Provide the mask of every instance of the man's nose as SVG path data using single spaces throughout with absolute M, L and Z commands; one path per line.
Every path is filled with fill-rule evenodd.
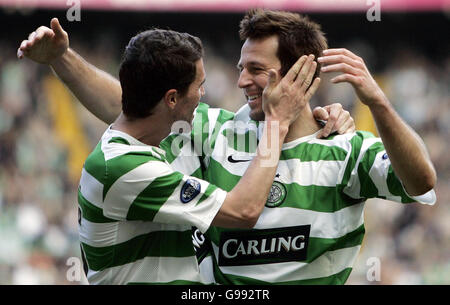
M 240 88 L 244 88 L 250 86 L 252 82 L 251 74 L 249 73 L 248 73 L 247 69 L 243 69 L 240 73 L 238 81 L 238 87 Z

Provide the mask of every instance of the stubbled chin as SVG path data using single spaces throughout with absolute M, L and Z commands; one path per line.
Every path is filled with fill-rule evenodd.
M 264 113 L 262 109 L 262 97 L 258 97 L 258 98 L 251 101 L 247 101 L 247 103 L 250 108 L 250 113 L 249 115 L 252 120 L 259 121 L 263 121 L 265 117 Z
M 249 116 L 252 120 L 259 121 L 264 121 L 265 115 L 263 111 L 262 110 L 252 109 L 250 112 Z

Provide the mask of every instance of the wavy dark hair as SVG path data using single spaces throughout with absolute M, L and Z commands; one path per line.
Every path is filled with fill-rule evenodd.
M 292 12 L 276 11 L 260 9 L 253 9 L 248 11 L 240 23 L 240 29 L 239 33 L 241 40 L 252 39 L 263 39 L 275 35 L 278 37 L 279 46 L 278 47 L 277 56 L 281 64 L 281 75 L 284 76 L 289 70 L 292 65 L 303 55 L 315 54 L 315 60 L 322 55 L 323 50 L 328 49 L 327 40 L 321 29 L 320 25 L 312 21 L 307 17 Z M 319 76 L 320 72 L 320 64 L 318 64 L 314 78 Z
M 196 62 L 203 57 L 203 47 L 200 39 L 187 33 L 180 33 L 172 30 L 152 29 L 140 33 L 132 38 L 125 49 L 120 66 L 119 76 L 122 89 L 122 109 L 124 114 L 131 118 L 143 118 L 149 116 L 154 108 L 168 90 L 175 88 L 182 97 L 186 93 L 190 84 L 195 80 L 196 72 Z

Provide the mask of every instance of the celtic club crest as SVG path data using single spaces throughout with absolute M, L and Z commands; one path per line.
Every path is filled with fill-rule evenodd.
M 269 195 L 267 200 L 265 206 L 271 208 L 277 207 L 281 205 L 286 197 L 286 190 L 285 186 L 281 183 L 276 181 L 274 181 L 271 187 Z

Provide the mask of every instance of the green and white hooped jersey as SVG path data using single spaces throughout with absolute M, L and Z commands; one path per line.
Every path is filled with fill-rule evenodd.
M 206 234 L 212 242 L 213 255 L 205 257 L 205 253 L 201 254 L 200 270 L 212 282 L 211 267 L 216 282 L 222 284 L 343 284 L 348 278 L 364 237 L 364 204 L 366 199 L 376 197 L 403 203 L 418 202 L 426 204 L 435 204 L 435 194 L 433 190 L 421 196 L 409 196 L 394 173 L 381 140 L 370 133 L 361 131 L 350 134 L 331 136 L 326 139 L 316 139 L 316 133 L 284 144 L 276 176 L 265 208 L 253 230 L 229 230 L 211 227 Z M 256 150 L 257 142 L 263 125 L 249 119 L 249 106 L 243 106 L 236 114 L 220 109 L 210 109 L 206 104 L 200 104 L 197 111 L 191 136 L 191 142 L 178 145 L 185 152 L 193 150 L 200 155 L 200 165 L 196 156 L 186 156 L 187 165 L 183 165 L 183 153 L 172 155 L 171 164 L 187 173 L 198 173 L 201 167 L 204 179 L 229 192 L 244 174 Z M 163 148 L 167 151 L 173 138 L 169 137 Z M 205 242 L 198 235 L 193 237 L 194 243 Z
M 202 282 L 192 242 L 191 231 L 192 226 L 196 226 L 203 232 L 207 230 L 226 197 L 226 192 L 200 179 L 175 171 L 166 160 L 163 149 L 146 145 L 125 133 L 108 128 L 97 146 L 87 159 L 83 168 L 78 193 L 79 213 L 79 233 L 83 258 L 88 268 L 87 277 L 91 284 L 197 284 Z

